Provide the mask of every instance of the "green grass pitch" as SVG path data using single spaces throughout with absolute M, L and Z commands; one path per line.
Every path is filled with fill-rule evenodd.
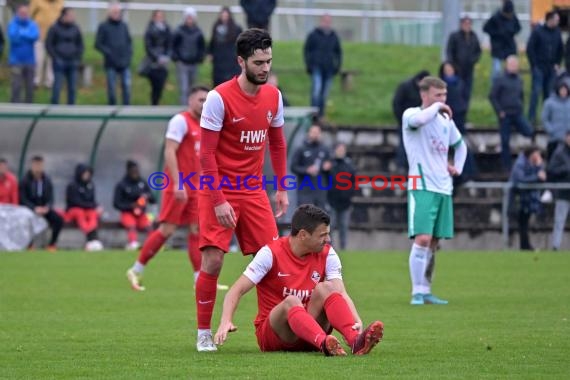
M 191 269 L 185 254 L 168 251 L 160 253 L 147 269 L 145 280 L 147 292 L 135 293 L 128 287 L 125 272 L 135 258 L 135 253 L 115 252 L 91 253 L 61 251 L 55 254 L 36 252 L 0 254 L 0 378 L 15 379 L 119 378 L 252 379 L 341 379 L 412 378 L 567 379 L 570 373 L 570 287 L 569 282 L 570 254 L 524 253 L 442 252 L 438 257 L 434 293 L 450 300 L 449 306 L 409 306 L 408 255 L 403 252 L 347 252 L 341 254 L 345 282 L 365 322 L 380 318 L 385 324 L 385 340 L 367 357 L 327 358 L 315 353 L 259 353 L 256 343 L 252 323 L 256 310 L 255 291 L 248 294 L 241 304 L 234 321 L 239 329 L 217 353 L 195 353 L 195 316 Z M 250 260 L 235 253 L 227 256 L 220 282 L 232 283 Z M 217 328 L 223 293 L 218 296 L 214 319 Z

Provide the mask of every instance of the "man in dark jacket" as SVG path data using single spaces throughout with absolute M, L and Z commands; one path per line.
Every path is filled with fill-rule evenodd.
M 51 100 L 51 104 L 58 104 L 64 77 L 67 83 L 67 104 L 75 104 L 75 99 L 77 83 L 77 76 L 82 57 L 84 50 L 83 38 L 80 30 L 75 21 L 75 13 L 73 9 L 65 7 L 62 11 L 59 19 L 52 26 L 48 32 L 46 40 L 46 49 L 53 62 L 54 81 Z
M 534 249 L 530 243 L 529 238 L 528 227 L 530 216 L 541 211 L 540 194 L 540 190 L 520 189 L 515 188 L 519 184 L 527 184 L 543 182 L 546 180 L 546 173 L 543 167 L 543 162 L 539 147 L 531 146 L 520 153 L 513 167 L 510 178 L 510 182 L 514 185 L 512 204 L 518 213 L 520 249 L 534 251 Z
M 194 86 L 199 64 L 203 62 L 206 52 L 206 46 L 203 34 L 197 23 L 197 14 L 194 8 L 189 7 L 184 10 L 184 22 L 175 30 L 173 38 L 172 58 L 176 65 L 177 80 L 179 87 L 181 105 L 187 105 L 190 89 Z
M 55 251 L 59 234 L 63 226 L 64 220 L 53 208 L 53 186 L 51 180 L 44 172 L 44 162 L 42 156 L 34 156 L 31 161 L 31 168 L 22 180 L 20 184 L 20 204 L 29 208 L 38 215 L 44 217 L 52 230 L 52 234 L 47 249 L 50 251 Z
M 317 124 L 313 124 L 309 129 L 306 140 L 303 145 L 296 150 L 291 161 L 291 170 L 297 177 L 297 205 L 313 204 L 321 208 L 325 208 L 326 202 L 326 189 L 329 185 L 323 176 L 323 172 L 327 172 L 331 169 L 330 152 L 321 142 L 321 127 Z
M 4 35 L 1 24 L 0 27 L 0 60 L 3 54 L 4 48 L 5 41 L 4 36 Z
M 122 180 L 116 185 L 114 193 L 114 207 L 121 212 L 121 224 L 127 229 L 128 243 L 126 248 L 130 250 L 135 250 L 139 248 L 137 230 L 146 232 L 150 231 L 151 224 L 146 214 L 146 205 L 149 203 L 154 204 L 156 201 L 146 181 L 140 176 L 140 172 L 137 163 L 129 160 L 126 164 L 126 174 Z
M 558 145 L 551 158 L 548 164 L 547 171 L 549 181 L 570 184 L 570 130 L 566 134 L 564 142 Z M 552 246 L 553 250 L 559 250 L 561 245 L 568 213 L 570 209 L 570 190 L 558 190 L 555 203 L 554 223 L 552 235 Z
M 276 6 L 277 0 L 240 0 L 240 4 L 244 11 L 247 17 L 247 24 L 248 28 L 258 28 L 268 30 L 269 26 L 270 18 Z
M 396 151 L 396 161 L 399 171 L 407 171 L 407 159 L 403 143 L 402 134 L 402 117 L 405 110 L 412 107 L 416 107 L 421 105 L 421 100 L 419 88 L 419 82 L 425 77 L 431 75 L 427 70 L 422 70 L 410 78 L 400 83 L 397 88 L 392 101 L 392 108 L 394 116 L 397 120 L 399 131 L 399 144 Z
M 539 94 L 542 90 L 543 102 L 547 99 L 553 89 L 553 84 L 563 56 L 563 44 L 560 30 L 558 26 L 560 18 L 556 12 L 552 11 L 546 14 L 544 24 L 536 27 L 532 32 L 528 41 L 526 51 L 532 74 L 532 83 L 528 117 L 529 121 L 534 124 L 536 121 L 536 110 L 539 99 Z
M 504 0 L 502 8 L 494 13 L 485 23 L 483 29 L 490 37 L 492 62 L 492 71 L 491 80 L 501 73 L 502 63 L 508 56 L 517 54 L 517 46 L 514 37 L 522 30 L 518 19 L 515 13 L 513 2 L 510 0 Z
M 95 194 L 95 186 L 92 179 L 93 169 L 85 164 L 77 164 L 73 181 L 68 184 L 66 192 L 66 201 L 67 205 L 66 218 L 66 222 L 75 222 L 79 228 L 86 236 L 86 242 L 85 249 L 89 251 L 97 251 L 103 249 L 102 243 L 98 240 L 98 235 L 97 231 L 99 219 L 102 209 L 97 205 Z
M 172 36 L 169 25 L 166 22 L 164 12 L 156 9 L 153 13 L 144 35 L 144 43 L 146 55 L 144 63 L 148 65 L 144 72 L 150 81 L 151 89 L 151 105 L 155 106 L 159 104 L 168 75 L 168 67 L 171 57 Z
M 458 68 L 458 76 L 462 79 L 464 86 L 462 95 L 468 108 L 472 91 L 474 67 L 479 60 L 481 55 L 481 48 L 479 40 L 477 36 L 472 30 L 472 20 L 467 16 L 461 18 L 460 30 L 453 33 L 449 36 L 447 47 L 447 59 Z
M 340 248 L 344 250 L 347 244 L 347 236 L 349 228 L 350 214 L 354 192 L 356 170 L 355 169 L 350 158 L 346 156 L 346 145 L 341 143 L 335 147 L 335 153 L 331 168 L 328 174 L 332 181 L 332 185 L 327 194 L 327 200 L 333 211 L 332 226 L 331 231 L 338 228 Z M 347 190 L 347 182 L 352 183 Z
M 108 100 L 109 105 L 117 105 L 115 89 L 117 75 L 120 77 L 123 105 L 130 105 L 130 95 L 131 77 L 130 66 L 133 52 L 132 39 L 127 24 L 122 21 L 122 14 L 121 5 L 117 3 L 110 4 L 108 12 L 108 19 L 100 24 L 97 31 L 95 46 L 104 56 L 104 65 L 106 72 Z
M 304 49 L 304 58 L 307 72 L 311 75 L 312 86 L 311 93 L 311 106 L 319 108 L 319 117 L 324 115 L 326 103 L 334 76 L 338 74 L 340 70 L 342 61 L 342 50 L 339 38 L 336 33 L 332 28 L 332 20 L 331 16 L 326 14 L 321 17 L 319 27 L 315 28 L 308 36 L 305 42 Z
M 505 71 L 503 75 L 496 78 L 490 93 L 489 99 L 499 119 L 501 142 L 501 156 L 503 165 L 506 171 L 510 171 L 511 165 L 510 140 L 510 135 L 513 125 L 519 133 L 526 137 L 533 137 L 533 128 L 523 116 L 523 101 L 524 97 L 523 86 L 523 82 L 519 75 L 519 65 L 518 58 L 514 55 L 507 58 L 506 63 Z

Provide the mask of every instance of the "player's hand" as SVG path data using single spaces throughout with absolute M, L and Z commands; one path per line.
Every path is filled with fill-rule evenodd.
M 540 170 L 537 174 L 538 178 L 542 181 L 546 181 L 547 176 L 545 171 L 544 170 Z
M 234 229 L 237 223 L 237 219 L 234 210 L 227 201 L 219 205 L 214 208 L 215 214 L 220 225 L 226 228 Z
M 447 104 L 441 103 L 439 110 L 440 115 L 441 114 L 449 120 L 453 118 L 452 117 L 453 114 L 451 109 Z
M 286 214 L 289 205 L 288 196 L 286 191 L 277 191 L 275 196 L 276 206 L 277 208 L 275 216 L 276 218 L 280 218 L 282 216 Z
M 306 173 L 312 176 L 313 176 L 317 175 L 319 171 L 319 168 L 315 165 L 314 164 L 308 167 Z
M 448 164 L 448 173 L 452 176 L 458 176 L 459 174 L 458 170 L 452 165 L 450 164 Z
M 227 340 L 228 334 L 228 333 L 237 331 L 237 327 L 231 322 L 222 322 L 219 327 L 214 337 L 214 343 L 217 345 L 223 345 L 223 343 Z
M 359 320 L 355 322 L 355 323 L 352 327 L 352 329 L 360 333 L 361 333 L 363 329 L 362 325 L 362 321 Z
M 188 199 L 188 196 L 185 189 L 183 188 L 181 189 L 177 187 L 174 191 L 174 196 L 176 201 L 182 203 L 186 203 Z
M 332 166 L 332 165 L 331 161 L 325 161 L 323 164 L 323 171 L 327 172 L 331 170 Z

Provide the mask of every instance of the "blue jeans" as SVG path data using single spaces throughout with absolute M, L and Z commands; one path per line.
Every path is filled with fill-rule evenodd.
M 324 71 L 318 68 L 313 68 L 311 76 L 312 83 L 311 98 L 311 106 L 319 108 L 319 116 L 323 116 L 324 114 L 326 102 L 329 94 L 332 83 L 333 78 L 333 74 Z
M 507 115 L 499 121 L 500 123 L 501 151 L 501 158 L 505 169 L 510 171 L 511 167 L 510 140 L 511 129 L 514 126 L 519 133 L 526 137 L 532 137 L 534 132 L 532 127 L 529 123 L 523 116 L 522 114 L 517 114 Z
M 494 79 L 499 75 L 501 74 L 502 70 L 502 62 L 504 61 L 498 58 L 492 57 L 492 61 L 491 80 L 491 84 L 493 84 Z
M 130 103 L 131 72 L 129 68 L 119 70 L 112 68 L 106 68 L 107 85 L 108 103 L 110 105 L 117 105 L 115 89 L 116 87 L 116 80 L 118 74 L 120 77 L 122 97 L 123 101 L 123 105 L 129 105 Z
M 332 209 L 332 226 L 331 231 L 338 228 L 339 244 L 340 249 L 346 249 L 347 239 L 348 230 L 350 218 L 351 210 L 349 207 L 348 209 L 342 210 Z
M 533 124 L 536 120 L 536 109 L 538 105 L 540 91 L 542 91 L 543 102 L 548 98 L 553 88 L 553 84 L 555 79 L 555 74 L 554 67 L 534 67 L 532 70 L 532 83 L 530 100 L 528 118 Z
M 54 81 L 52 89 L 51 104 L 59 104 L 60 93 L 62 88 L 64 79 L 67 83 L 67 104 L 71 105 L 75 104 L 76 89 L 77 81 L 77 75 L 78 67 L 76 63 L 72 61 L 65 61 L 54 59 L 53 63 Z

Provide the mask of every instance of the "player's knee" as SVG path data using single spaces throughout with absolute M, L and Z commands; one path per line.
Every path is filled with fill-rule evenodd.
M 219 274 L 221 270 L 223 262 L 224 254 L 220 249 L 213 247 L 206 247 L 202 252 L 202 260 L 201 269 L 207 273 L 214 275 Z
M 289 295 L 282 301 L 286 309 L 288 310 L 296 306 L 302 306 L 302 304 L 301 300 L 297 297 L 295 296 Z
M 159 230 L 162 235 L 167 238 L 171 236 L 175 231 L 176 229 L 176 225 L 168 223 L 163 223 L 159 225 Z
M 431 236 L 427 235 L 420 235 L 415 237 L 414 242 L 415 244 L 420 246 L 423 247 L 429 247 L 432 239 L 431 240 Z
M 313 292 L 313 296 L 316 295 L 321 296 L 325 298 L 327 297 L 334 292 L 338 291 L 330 281 L 325 281 L 317 284 Z
M 190 224 L 189 227 L 189 234 L 192 235 L 197 235 L 199 232 L 199 228 L 198 224 Z

